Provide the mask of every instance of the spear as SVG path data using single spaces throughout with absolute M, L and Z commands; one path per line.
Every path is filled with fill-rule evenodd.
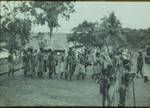
M 135 93 L 135 89 L 134 80 L 134 76 L 132 80 L 133 92 L 133 96 L 134 108 L 136 106 Z M 131 58 L 129 59 L 133 58 L 134 54 L 134 51 L 131 55 Z
M 136 106 L 135 95 L 135 89 L 134 82 L 134 78 L 132 82 L 133 88 L 133 95 L 134 107 Z
M 116 70 L 114 65 L 111 60 L 110 56 L 109 49 L 108 45 L 105 39 L 102 40 L 105 42 L 107 50 L 105 50 L 106 54 L 105 56 L 104 54 L 105 57 L 112 66 L 112 67 L 115 72 L 115 73 L 112 74 L 115 75 L 116 75 Z M 116 89 L 113 93 L 113 96 L 111 102 L 115 99 L 115 95 Z M 117 82 L 116 84 L 115 82 L 115 88 L 116 86 Z M 113 104 L 114 104 L 114 103 L 113 102 Z
M 135 93 L 135 89 L 134 80 L 135 74 L 132 74 L 132 76 L 130 80 L 129 79 L 129 84 L 131 80 L 132 82 L 132 86 L 133 90 L 132 88 L 133 92 L 133 96 L 134 108 L 136 106 Z M 130 61 L 133 61 L 131 59 L 133 58 L 134 54 L 134 52 L 133 52 L 130 57 Z M 133 65 L 133 64 L 132 63 L 132 65 Z
M 106 55 L 104 55 L 105 57 L 112 66 L 113 68 L 113 70 L 115 70 L 114 65 L 111 60 L 110 57 L 109 48 L 107 43 L 105 39 L 102 40 L 106 43 L 105 44 L 107 49 L 106 51 L 105 49 Z

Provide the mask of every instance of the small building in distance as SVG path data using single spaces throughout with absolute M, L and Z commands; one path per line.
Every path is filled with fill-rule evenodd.
M 45 44 L 43 45 L 45 49 L 50 49 L 51 47 L 50 39 L 49 34 L 48 32 L 44 32 L 42 33 L 31 33 L 31 38 L 29 43 L 27 43 L 26 48 L 30 47 L 34 47 L 32 48 L 39 50 L 40 46 L 40 45 Z M 68 33 L 54 33 L 52 37 L 52 49 L 55 50 L 59 51 L 63 50 L 67 50 L 68 49 L 67 34 Z

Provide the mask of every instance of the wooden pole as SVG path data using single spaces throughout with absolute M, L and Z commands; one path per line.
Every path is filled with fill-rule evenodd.
M 134 82 L 134 78 L 132 82 L 133 88 L 133 95 L 134 107 L 136 106 L 135 95 L 135 89 Z
M 107 50 L 104 51 L 106 52 L 106 56 L 105 56 L 109 63 L 112 65 L 113 69 L 115 72 L 113 75 L 115 75 L 116 76 L 117 73 L 116 73 L 116 70 L 114 64 L 112 63 L 111 58 L 110 58 L 109 47 L 108 47 L 107 41 L 105 39 L 103 41 L 105 42 Z M 115 103 L 112 103 L 114 99 L 116 99 L 115 94 L 116 93 L 116 90 L 113 92 L 113 96 L 111 101 L 111 106 L 113 104 L 113 107 Z M 115 82 L 115 86 L 114 87 L 116 87 L 116 84 L 118 84 Z M 115 88 L 116 89 L 116 88 Z

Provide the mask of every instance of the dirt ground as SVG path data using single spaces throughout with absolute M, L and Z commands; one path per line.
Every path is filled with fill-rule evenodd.
M 99 85 L 92 81 L 89 76 L 84 80 L 83 81 L 79 80 L 67 81 L 68 80 L 58 79 L 48 79 L 48 75 L 45 74 L 45 76 L 43 79 L 35 78 L 33 79 L 29 78 L 25 78 L 22 73 L 23 72 L 17 72 L 15 78 L 9 78 L 6 76 L 8 75 L 0 76 L 0 106 L 101 106 L 102 97 L 99 93 Z M 139 78 L 140 79 L 135 79 L 135 84 L 136 102 L 136 106 L 150 106 L 150 82 L 146 83 L 147 84 L 143 83 L 143 79 Z M 133 106 L 132 85 L 127 95 L 127 106 Z
M 71 81 L 60 79 L 49 79 L 47 73 L 44 74 L 44 78 L 43 79 L 35 78 L 33 79 L 29 78 L 25 78 L 22 71 L 19 71 L 15 73 L 15 78 L 9 77 L 6 75 L 0 76 L 0 106 L 102 106 L 102 96 L 99 92 L 99 84 L 96 84 L 96 82 L 92 80 L 91 80 L 90 76 L 90 72 L 85 80 L 75 80 Z M 135 78 L 135 90 L 136 106 L 150 106 L 150 81 L 146 83 L 145 84 L 143 80 L 140 76 L 139 78 Z M 127 93 L 127 97 L 126 106 L 133 106 L 133 91 L 132 84 L 131 84 Z M 135 71 L 135 65 L 133 69 L 132 71 Z

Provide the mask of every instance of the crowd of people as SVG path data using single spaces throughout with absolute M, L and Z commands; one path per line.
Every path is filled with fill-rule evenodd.
M 82 80 L 86 78 L 87 72 L 88 71 L 92 71 L 91 74 L 91 78 L 97 82 L 100 86 L 100 93 L 103 97 L 102 102 L 103 106 L 105 106 L 107 100 L 108 105 L 111 105 L 113 100 L 112 95 L 111 97 L 109 91 L 111 87 L 111 86 L 116 87 L 118 88 L 119 96 L 119 105 L 121 106 L 125 106 L 125 102 L 126 92 L 129 85 L 134 77 L 132 77 L 136 74 L 131 72 L 132 63 L 132 59 L 133 55 L 132 52 L 126 49 L 124 51 L 123 49 L 119 50 L 120 49 L 113 51 L 106 50 L 104 49 L 98 50 L 94 53 L 87 49 L 84 49 L 84 52 L 80 52 L 76 53 L 75 52 L 73 48 L 69 48 L 68 53 L 62 52 L 58 56 L 57 52 L 51 49 L 45 50 L 41 47 L 39 51 L 37 49 L 33 50 L 33 48 L 27 48 L 29 49 L 23 51 L 22 61 L 24 69 L 24 76 L 27 77 L 31 76 L 32 78 L 36 77 L 43 78 L 43 75 L 47 72 L 50 79 L 55 78 L 59 76 L 60 79 L 65 78 L 63 79 L 73 80 L 74 73 L 77 72 L 76 78 L 77 80 L 82 79 Z M 143 77 L 142 71 L 143 65 L 143 61 L 142 52 L 139 52 L 139 55 L 137 59 L 137 74 L 139 71 L 142 77 Z M 13 55 L 13 53 L 12 51 L 8 59 L 9 65 L 9 69 L 8 75 L 12 74 L 12 77 L 14 74 L 14 69 L 13 71 L 14 65 L 12 53 Z M 55 72 L 57 71 L 56 66 L 59 70 L 59 72 Z M 90 69 L 87 67 L 91 67 L 91 70 L 87 70 Z

